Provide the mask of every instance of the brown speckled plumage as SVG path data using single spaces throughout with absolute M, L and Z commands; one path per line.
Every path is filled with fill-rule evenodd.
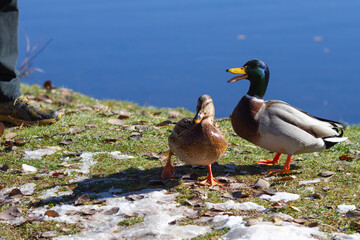
M 181 160 L 190 165 L 208 165 L 217 161 L 225 152 L 227 148 L 227 142 L 221 130 L 213 125 L 210 120 L 203 120 L 200 124 L 195 124 L 192 118 L 185 118 L 178 122 L 168 139 L 170 150 L 176 154 Z

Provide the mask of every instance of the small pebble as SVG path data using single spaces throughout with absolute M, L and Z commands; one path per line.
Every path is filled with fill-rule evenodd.
M 321 172 L 319 175 L 323 177 L 329 177 L 335 174 L 335 172 L 329 171 L 323 171 L 325 172 Z

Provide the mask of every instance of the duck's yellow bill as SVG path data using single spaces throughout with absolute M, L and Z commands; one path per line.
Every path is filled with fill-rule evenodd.
M 204 116 L 203 112 L 200 110 L 201 111 L 197 112 L 196 117 L 195 115 L 194 120 L 195 124 L 199 124 L 202 120 Z
M 244 67 L 239 67 L 241 68 L 232 68 L 225 70 L 228 72 L 235 74 L 246 74 L 245 69 Z

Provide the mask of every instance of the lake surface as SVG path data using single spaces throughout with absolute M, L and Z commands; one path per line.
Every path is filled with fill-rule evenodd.
M 115 99 L 132 101 L 141 105 L 148 105 L 160 107 L 183 107 L 195 111 L 198 96 L 206 93 L 212 95 L 216 109 L 216 117 L 228 117 L 240 98 L 247 92 L 249 85 L 247 80 L 229 84 L 226 81 L 235 75 L 225 72 L 226 68 L 241 66 L 250 59 L 257 58 L 266 62 L 270 69 L 270 82 L 265 98 L 283 100 L 314 115 L 352 124 L 360 122 L 360 80 L 359 73 L 360 33 L 359 0 L 338 0 L 298 1 L 276 0 L 272 1 L 210 0 L 191 1 L 187 0 L 134 0 L 130 1 L 112 0 L 101 1 L 87 0 L 24 0 L 19 2 L 20 10 L 20 61 L 24 56 L 26 45 L 22 30 L 28 34 L 33 44 L 44 35 L 53 42 L 35 59 L 34 66 L 41 68 L 46 72 L 33 74 L 24 82 L 42 84 L 46 79 L 51 79 L 54 85 L 67 87 L 99 99 Z

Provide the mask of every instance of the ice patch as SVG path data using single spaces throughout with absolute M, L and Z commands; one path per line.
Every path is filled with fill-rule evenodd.
M 33 173 L 37 172 L 37 168 L 34 167 L 26 164 L 22 164 L 22 168 L 25 173 Z
M 285 223 L 281 226 L 275 225 L 271 223 L 266 222 L 262 222 L 262 223 L 248 227 L 243 224 L 239 224 L 237 227 L 231 228 L 231 230 L 220 239 L 225 240 L 285 240 L 293 239 L 300 240 L 309 240 L 325 238 L 326 240 L 326 235 L 322 233 L 316 228 L 311 228 L 301 227 L 295 224 L 289 223 Z
M 54 146 L 54 147 L 49 146 L 40 149 L 34 150 L 24 150 L 25 155 L 24 158 L 25 159 L 40 159 L 44 156 L 47 155 L 51 155 L 55 153 L 57 151 L 62 149 L 59 147 Z
M 122 152 L 116 151 L 112 152 L 95 152 L 93 153 L 89 152 L 85 152 L 80 155 L 81 163 L 79 167 L 79 169 L 75 169 L 69 170 L 69 174 L 71 172 L 78 172 L 84 174 L 84 175 L 89 174 L 90 170 L 90 167 L 94 165 L 98 161 L 94 160 L 94 157 L 99 154 L 108 154 L 117 159 L 124 159 L 133 158 L 135 157 L 128 155 L 124 155 L 120 153 Z M 84 176 L 80 176 L 76 178 L 70 181 L 70 182 L 74 182 L 86 179 L 88 177 Z
M 221 208 L 225 210 L 228 209 L 233 209 L 246 211 L 251 210 L 264 211 L 266 208 L 262 206 L 252 202 L 236 203 L 232 200 L 229 200 L 229 201 L 222 203 L 215 203 L 217 204 L 207 202 L 205 203 L 206 207 L 210 209 L 215 207 L 217 208 Z
M 317 178 L 318 179 L 309 180 L 299 181 L 299 185 L 305 185 L 309 184 L 318 183 L 322 181 L 321 179 Z
M 56 218 L 51 218 L 43 214 L 48 210 L 46 206 L 35 209 L 29 214 L 33 217 L 39 217 L 45 220 L 52 220 L 64 222 L 81 224 L 86 229 L 77 235 L 67 236 L 61 236 L 54 239 L 109 239 L 113 238 L 128 239 L 138 239 L 151 237 L 153 239 L 184 239 L 191 238 L 209 231 L 211 227 L 205 226 L 188 225 L 182 226 L 170 223 L 181 218 L 196 214 L 195 211 L 184 206 L 180 206 L 176 201 L 177 194 L 167 194 L 166 190 L 152 189 L 132 193 L 136 196 L 136 200 L 127 200 L 125 194 L 120 197 L 110 197 L 101 200 L 106 200 L 106 205 L 83 205 L 77 206 L 65 204 L 55 206 L 50 209 L 58 212 L 60 216 Z M 126 228 L 118 226 L 118 222 L 124 220 L 127 214 L 135 214 L 144 219 L 144 221 Z M 94 209 L 97 213 L 85 217 L 80 214 L 74 214 L 66 215 L 70 212 L 74 213 L 83 211 L 85 209 Z M 112 215 L 107 215 L 103 213 L 115 207 L 119 208 L 118 212 Z
M 342 204 L 337 206 L 337 211 L 341 213 L 346 213 L 352 210 L 355 210 L 356 208 L 356 206 L 354 205 L 350 205 Z
M 299 199 L 301 195 L 295 194 L 284 192 L 277 192 L 272 196 L 265 194 L 260 195 L 259 198 L 265 199 L 269 201 L 274 202 L 282 201 L 287 202 Z

